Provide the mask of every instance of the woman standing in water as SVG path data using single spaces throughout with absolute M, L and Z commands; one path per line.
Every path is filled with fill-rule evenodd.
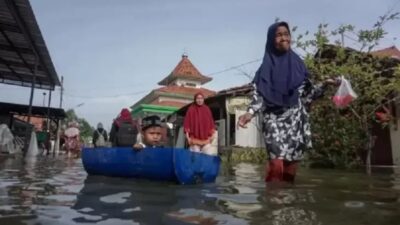
M 322 96 L 327 84 L 337 84 L 334 80 L 328 79 L 323 83 L 315 85 L 312 84 L 308 77 L 308 72 L 303 61 L 290 47 L 291 37 L 289 26 L 286 22 L 278 22 L 269 27 L 265 52 L 262 64 L 256 73 L 253 83 L 254 91 L 251 103 L 248 108 L 247 113 L 239 117 L 238 126 L 245 128 L 247 123 L 250 122 L 256 113 L 262 113 L 263 125 L 262 127 L 267 150 L 269 157 L 268 169 L 265 181 L 282 181 L 293 182 L 295 177 L 298 163 L 303 158 L 303 154 L 306 149 L 312 147 L 311 138 L 311 132 L 307 107 L 312 101 Z
M 194 101 L 187 111 L 184 121 L 184 131 L 189 145 L 190 150 L 196 152 L 202 152 L 208 154 L 211 148 L 211 143 L 214 137 L 215 129 L 215 125 L 213 117 L 210 109 L 204 102 L 204 95 L 200 92 L 194 95 Z

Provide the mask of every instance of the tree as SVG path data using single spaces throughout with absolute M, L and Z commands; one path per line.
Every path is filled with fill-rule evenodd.
M 316 81 L 321 81 L 333 75 L 345 75 L 351 82 L 359 98 L 352 103 L 350 107 L 343 109 L 338 109 L 327 99 L 321 101 L 314 105 L 311 115 L 314 134 L 315 149 L 309 157 L 313 160 L 321 160 L 334 166 L 341 166 L 348 167 L 361 162 L 359 151 L 363 149 L 366 153 L 367 172 L 371 173 L 371 151 L 374 145 L 374 138 L 372 134 L 372 128 L 376 122 L 375 112 L 399 98 L 400 88 L 400 62 L 394 59 L 384 59 L 375 57 L 369 54 L 387 34 L 383 27 L 388 22 L 399 19 L 399 12 L 382 16 L 370 30 L 356 30 L 355 26 L 349 25 L 343 25 L 330 31 L 327 24 L 319 25 L 318 30 L 311 39 L 306 40 L 310 32 L 298 35 L 294 42 L 294 47 L 305 52 L 305 62 L 311 74 L 313 74 L 312 79 Z M 359 46 L 358 50 L 345 48 L 344 39 L 348 33 L 356 36 L 356 40 Z M 335 45 L 329 45 L 330 40 L 334 40 Z M 331 92 L 326 95 L 331 96 L 335 93 Z M 382 126 L 388 125 L 381 122 Z

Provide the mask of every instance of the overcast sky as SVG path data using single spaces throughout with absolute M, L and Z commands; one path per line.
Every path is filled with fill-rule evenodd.
M 300 31 L 315 31 L 319 23 L 329 23 L 332 28 L 342 24 L 352 24 L 359 28 L 371 28 L 377 18 L 393 8 L 393 12 L 400 11 L 400 0 L 282 0 L 278 1 L 246 0 L 96 0 L 31 0 L 32 6 L 59 77 L 64 76 L 65 95 L 63 105 L 65 109 L 74 108 L 78 115 L 85 118 L 94 126 L 100 121 L 109 129 L 112 120 L 118 113 L 122 107 L 129 107 L 157 86 L 157 82 L 169 74 L 180 60 L 183 52 L 187 52 L 192 63 L 205 75 L 211 74 L 238 65 L 261 58 L 264 52 L 267 28 L 277 17 L 299 27 Z M 250 81 L 237 70 L 232 70 L 213 75 L 213 80 L 204 86 L 215 91 L 246 83 Z M 29 88 L 22 88 L 9 85 L 0 85 L 0 101 L 29 104 Z M 385 25 L 388 34 L 381 44 L 381 48 L 393 45 L 400 47 L 400 20 Z M 261 62 L 256 62 L 240 68 L 245 72 L 253 74 Z M 43 106 L 43 90 L 36 90 L 34 104 Z M 52 106 L 59 107 L 59 88 L 53 94 Z M 351 39 L 346 38 L 345 44 L 354 45 Z

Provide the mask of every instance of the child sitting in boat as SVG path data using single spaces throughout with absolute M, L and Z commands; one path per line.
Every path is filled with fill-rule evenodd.
M 159 117 L 154 115 L 155 116 L 150 116 L 143 118 L 142 123 L 142 127 L 141 132 L 138 136 L 137 138 L 137 142 L 133 145 L 133 149 L 140 150 L 144 148 L 149 148 L 162 147 L 162 136 L 163 130 L 161 121 Z

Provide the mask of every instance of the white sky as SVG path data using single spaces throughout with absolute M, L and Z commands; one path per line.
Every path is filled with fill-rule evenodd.
M 65 109 L 74 108 L 78 115 L 85 118 L 93 126 L 102 121 L 106 128 L 110 127 L 112 120 L 123 107 L 129 107 L 157 86 L 157 82 L 169 74 L 179 61 L 184 50 L 189 54 L 189 58 L 198 69 L 205 75 L 214 73 L 236 65 L 262 58 L 266 39 L 266 29 L 278 17 L 293 26 L 298 26 L 300 31 L 315 31 L 319 23 L 329 23 L 332 28 L 342 24 L 352 24 L 359 28 L 371 28 L 378 17 L 394 7 L 393 12 L 400 11 L 400 0 L 305 0 L 301 1 L 291 0 L 272 1 L 250 0 L 152 0 L 30 0 L 59 77 L 64 76 L 65 95 L 63 105 Z M 235 69 L 227 72 L 214 75 L 213 80 L 204 87 L 211 89 L 218 90 L 246 83 L 250 80 Z M 30 89 L 0 84 L 0 101 L 28 104 Z M 379 47 L 400 46 L 400 19 L 385 25 L 388 35 Z M 240 68 L 248 73 L 254 73 L 260 63 L 256 62 Z M 43 105 L 43 90 L 36 90 L 34 104 Z M 53 94 L 52 106 L 59 107 L 59 88 Z M 346 39 L 346 44 L 352 46 L 353 40 Z M 83 102 L 81 107 L 75 107 Z

